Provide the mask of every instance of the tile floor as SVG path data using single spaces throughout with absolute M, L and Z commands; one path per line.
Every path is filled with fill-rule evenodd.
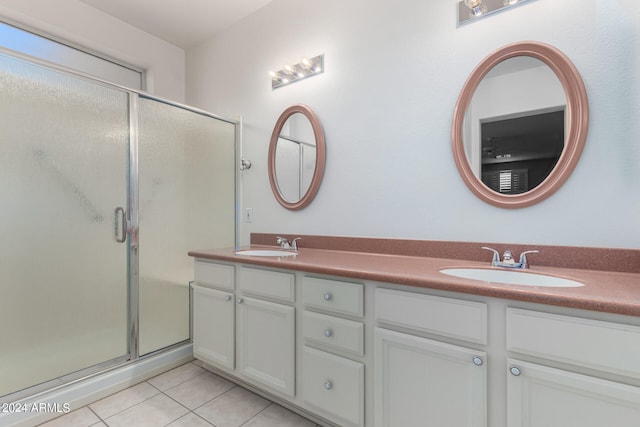
M 128 427 L 158 427 L 162 426 L 179 427 L 316 427 L 316 424 L 290 411 L 220 377 L 193 363 L 188 363 L 174 369 L 41 425 L 48 427 L 87 427 L 91 426 Z

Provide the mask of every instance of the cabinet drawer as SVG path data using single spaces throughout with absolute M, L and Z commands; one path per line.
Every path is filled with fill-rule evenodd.
M 512 351 L 617 374 L 640 378 L 640 327 L 615 323 L 513 308 L 507 308 L 507 349 Z
M 376 314 L 376 320 L 389 324 L 476 343 L 486 345 L 487 341 L 487 307 L 485 303 L 480 303 L 395 290 L 376 288 L 375 300 Z
M 303 352 L 303 375 L 302 382 L 303 400 L 308 404 L 319 410 L 322 415 L 343 426 L 362 426 L 364 418 L 364 368 L 363 364 L 305 346 Z
M 303 321 L 303 333 L 305 340 L 349 352 L 361 356 L 364 354 L 364 327 L 363 323 L 312 312 L 305 311 Z
M 362 317 L 364 312 L 363 303 L 363 294 L 364 290 L 362 284 L 309 277 L 304 277 L 303 295 L 303 299 L 305 306 L 333 312 Z
M 234 267 L 230 265 L 219 264 L 200 260 L 195 260 L 195 266 L 194 277 L 196 282 L 203 284 L 231 290 L 234 290 Z
M 295 278 L 294 274 L 254 268 L 240 267 L 238 273 L 238 289 L 248 294 L 273 298 L 288 302 L 293 302 L 295 293 Z

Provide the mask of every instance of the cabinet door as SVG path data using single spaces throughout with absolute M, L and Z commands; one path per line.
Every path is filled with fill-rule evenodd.
M 237 299 L 237 331 L 238 371 L 249 380 L 254 381 L 289 396 L 293 396 L 294 392 L 295 352 L 294 354 L 295 311 L 293 307 L 252 298 L 244 297 Z
M 509 359 L 508 388 L 508 426 L 513 427 L 599 427 L 611 425 L 617 427 L 637 427 L 640 423 L 640 388 L 534 364 Z
M 406 334 L 377 328 L 375 334 L 375 423 L 376 427 L 421 426 L 474 427 L 486 427 L 486 353 Z
M 195 357 L 209 363 L 233 370 L 235 357 L 234 349 L 235 343 L 234 337 L 235 333 L 234 326 L 234 297 L 232 293 L 224 292 L 195 285 L 193 285 L 193 349 Z

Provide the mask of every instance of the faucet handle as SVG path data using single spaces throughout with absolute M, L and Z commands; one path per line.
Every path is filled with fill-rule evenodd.
M 488 247 L 481 247 L 481 249 L 488 250 L 493 252 L 492 262 L 492 266 L 496 266 L 500 261 L 500 256 L 498 251 L 492 248 Z
M 303 239 L 299 237 L 297 238 L 296 238 L 291 241 L 291 245 L 293 250 L 296 251 L 298 250 L 297 245 L 297 241 Z
M 289 241 L 286 239 L 282 237 L 276 237 L 276 241 L 278 245 L 279 245 L 283 248 L 289 245 Z
M 523 252 L 520 255 L 519 263 L 521 266 L 521 268 L 528 268 L 528 264 L 526 255 L 528 254 L 535 253 L 539 253 L 539 251 L 537 250 L 531 250 Z

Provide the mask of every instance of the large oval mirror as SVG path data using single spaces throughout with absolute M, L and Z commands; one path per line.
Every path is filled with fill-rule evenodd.
M 588 102 L 585 88 L 577 69 L 564 54 L 552 46 L 536 42 L 521 42 L 506 46 L 489 55 L 473 71 L 462 89 L 455 108 L 452 129 L 452 143 L 455 162 L 465 184 L 481 199 L 495 206 L 506 208 L 519 208 L 534 204 L 550 196 L 564 183 L 576 165 L 585 143 L 588 124 Z
M 281 115 L 277 121 L 271 136 L 269 151 L 269 177 L 272 190 L 279 203 L 287 209 L 297 210 L 306 207 L 314 198 L 320 185 L 324 171 L 325 157 L 325 137 L 320 121 L 312 110 L 304 105 L 295 105 L 286 109 Z

